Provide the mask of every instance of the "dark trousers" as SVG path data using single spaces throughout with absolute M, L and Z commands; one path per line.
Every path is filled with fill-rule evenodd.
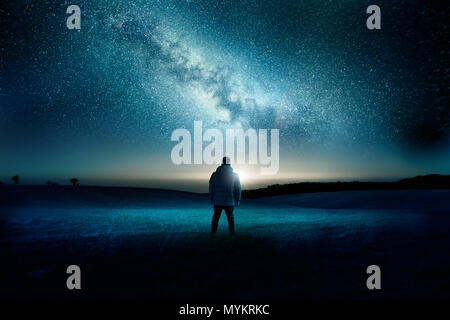
M 214 205 L 214 214 L 212 220 L 211 232 L 212 234 L 216 234 L 218 226 L 218 223 L 223 209 L 225 211 L 227 217 L 229 229 L 230 234 L 234 235 L 234 216 L 233 214 L 234 206 L 218 206 Z

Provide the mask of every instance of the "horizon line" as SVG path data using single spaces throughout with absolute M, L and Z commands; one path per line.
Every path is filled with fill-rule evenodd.
M 265 186 L 256 187 L 251 189 L 244 188 L 241 190 L 254 190 L 267 188 L 271 186 L 278 185 L 286 185 L 306 183 L 353 183 L 357 182 L 370 183 L 393 183 L 401 181 L 405 179 L 409 179 L 421 177 L 431 176 L 435 176 L 450 177 L 450 174 L 445 174 L 431 173 L 429 174 L 420 175 L 405 177 L 391 178 L 390 177 L 391 181 L 381 180 L 383 181 L 355 180 L 350 180 L 346 178 L 344 181 L 338 180 L 328 180 L 324 181 L 310 180 L 301 181 L 284 183 L 281 184 L 277 183 L 269 184 Z M 111 188 L 119 188 L 142 189 L 160 190 L 173 191 L 183 192 L 198 193 L 202 194 L 206 192 L 187 191 L 182 189 L 174 188 L 168 188 L 153 186 L 155 187 L 148 186 L 126 185 L 115 185 L 93 184 L 88 183 L 86 184 L 78 185 L 77 187 L 88 187 Z M 1 183 L 0 186 L 33 186 L 52 187 L 54 186 L 65 187 L 76 187 L 68 183 L 66 184 L 61 184 L 53 181 L 50 185 L 46 184 L 30 183 L 23 184 L 7 183 Z M 155 181 L 162 181 L 160 180 L 152 180 Z

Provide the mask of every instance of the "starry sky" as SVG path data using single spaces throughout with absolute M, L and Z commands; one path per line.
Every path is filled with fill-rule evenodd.
M 450 113 L 448 97 L 449 73 L 449 30 L 445 20 L 449 9 L 421 1 L 296 0 L 292 1 L 257 0 L 245 1 L 162 0 L 158 1 L 18 1 L 0 4 L 0 180 L 9 183 L 12 175 L 19 175 L 23 183 L 43 184 L 48 180 L 68 184 L 70 178 L 77 177 L 82 184 L 143 186 L 206 191 L 208 178 L 215 165 L 174 165 L 169 158 L 175 143 L 170 140 L 171 133 L 179 127 L 193 131 L 194 120 L 202 120 L 204 128 L 276 128 L 280 130 L 280 171 L 274 176 L 261 176 L 257 165 L 237 165 L 244 187 L 250 188 L 269 184 L 311 180 L 388 180 L 430 173 L 450 174 Z M 381 30 L 368 30 L 366 9 L 371 3 L 381 7 Z M 81 8 L 81 30 L 68 30 L 66 8 L 75 3 Z

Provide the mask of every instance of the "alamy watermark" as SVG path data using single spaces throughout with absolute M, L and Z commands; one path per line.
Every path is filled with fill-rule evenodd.
M 81 11 L 79 6 L 77 5 L 71 5 L 66 9 L 66 14 L 70 14 L 66 21 L 66 25 L 69 30 L 75 29 L 80 31 L 81 27 Z
M 69 290 L 73 290 L 75 289 L 80 290 L 81 288 L 81 270 L 79 266 L 77 265 L 71 265 L 67 267 L 66 272 L 66 273 L 70 275 L 67 279 L 66 281 L 66 285 Z
M 203 133 L 202 121 L 194 121 L 193 146 L 193 158 L 192 155 L 192 136 L 189 130 L 180 128 L 173 131 L 170 140 L 178 142 L 173 148 L 171 152 L 171 160 L 175 165 L 188 164 L 220 164 L 224 155 L 231 159 L 231 163 L 256 165 L 257 164 L 262 165 L 259 172 L 263 175 L 273 175 L 277 173 L 279 169 L 279 129 L 257 129 L 250 128 L 245 131 L 241 128 L 233 129 L 226 129 L 225 134 L 225 145 L 224 142 L 224 135 L 221 130 L 214 128 L 209 128 Z M 270 132 L 270 156 L 268 147 L 269 143 L 268 133 Z M 247 143 L 248 140 L 248 157 L 246 157 Z M 209 143 L 203 148 L 203 142 Z
M 66 10 L 66 14 L 70 14 L 66 21 L 66 25 L 68 29 L 73 30 L 81 30 L 81 8 L 77 5 L 69 5 Z M 366 25 L 369 30 L 374 30 L 381 29 L 381 11 L 379 6 L 375 5 L 371 5 L 366 8 L 366 13 L 371 15 L 366 19 Z

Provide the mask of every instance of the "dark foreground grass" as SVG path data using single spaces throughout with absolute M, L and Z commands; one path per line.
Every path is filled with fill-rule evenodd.
M 53 242 L 43 241 L 26 242 L 2 245 L 2 298 L 57 299 L 147 299 L 176 301 L 273 300 L 324 299 L 371 299 L 450 298 L 449 265 L 449 237 L 446 232 L 438 228 L 414 237 L 399 230 L 380 231 L 372 234 L 367 241 L 358 241 L 367 237 L 364 230 L 345 237 L 339 238 L 324 235 L 317 240 L 283 244 L 268 238 L 239 234 L 233 240 L 223 234 L 212 240 L 208 234 L 165 233 L 102 239 L 93 237 Z M 382 291 L 369 291 L 366 287 L 366 267 L 371 264 L 378 264 L 382 269 Z M 82 291 L 66 290 L 66 267 L 72 264 L 80 265 L 82 272 Z

